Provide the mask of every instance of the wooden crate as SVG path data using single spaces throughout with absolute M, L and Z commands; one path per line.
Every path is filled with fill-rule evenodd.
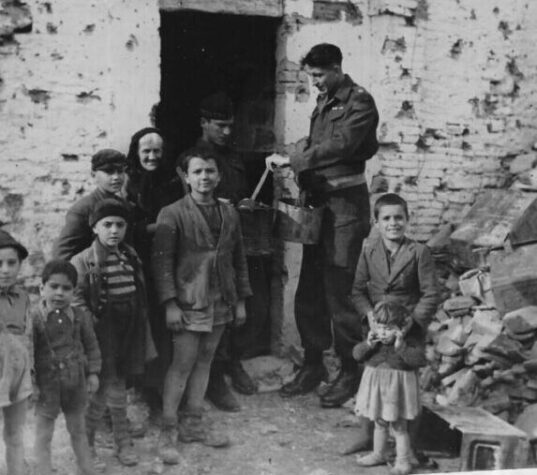
M 516 190 L 488 190 L 478 196 L 474 204 L 450 237 L 453 264 L 458 268 L 470 269 L 478 266 L 477 257 L 472 253 L 472 249 L 481 247 L 492 248 L 502 248 L 512 229 L 535 199 L 535 193 L 526 193 Z M 519 231 L 518 236 L 522 239 L 523 233 Z
M 421 442 L 421 448 L 425 450 L 438 451 L 440 444 L 445 452 L 446 448 L 452 455 L 460 457 L 460 470 L 494 470 L 527 467 L 529 458 L 529 442 L 526 433 L 509 424 L 501 419 L 480 408 L 472 407 L 426 405 L 424 408 L 420 428 L 419 438 Z
M 529 244 L 515 249 L 511 251 L 507 250 L 500 250 L 491 252 L 488 259 L 490 266 L 491 287 L 496 306 L 502 314 L 530 305 L 537 305 L 537 244 Z

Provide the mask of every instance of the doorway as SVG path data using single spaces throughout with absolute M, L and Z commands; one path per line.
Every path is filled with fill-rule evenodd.
M 156 124 L 163 132 L 168 141 L 169 159 L 175 161 L 181 152 L 194 145 L 201 134 L 199 111 L 199 104 L 204 97 L 219 91 L 225 91 L 233 101 L 235 108 L 235 118 L 232 147 L 241 157 L 245 165 L 251 194 L 265 168 L 265 157 L 274 151 L 275 145 L 274 127 L 276 52 L 276 35 L 281 19 L 276 17 L 211 13 L 187 10 L 165 11 L 161 10 L 161 100 L 156 116 Z M 237 348 L 243 358 L 252 357 L 269 353 L 271 345 L 271 305 L 272 255 L 249 256 L 248 261 L 250 280 L 254 295 L 246 303 L 248 316 L 247 323 L 236 335 Z M 272 178 L 270 174 L 257 200 L 272 206 L 273 194 Z
M 218 91 L 225 91 L 236 105 L 233 148 L 240 153 L 246 165 L 252 191 L 264 168 L 264 157 L 273 152 L 275 140 L 273 131 L 275 94 L 275 68 L 276 32 L 281 20 L 273 17 L 208 13 L 195 11 L 174 11 L 161 11 L 161 100 L 156 119 L 158 127 L 162 129 L 169 142 L 170 159 L 174 159 L 183 151 L 194 144 L 201 133 L 199 122 L 199 103 L 206 96 Z M 259 199 L 270 203 L 272 198 L 272 186 L 267 182 Z

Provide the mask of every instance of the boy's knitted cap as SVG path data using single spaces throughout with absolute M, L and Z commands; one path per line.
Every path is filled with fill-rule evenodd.
M 100 220 L 106 217 L 112 216 L 116 216 L 121 217 L 128 221 L 129 215 L 129 211 L 125 205 L 120 200 L 112 198 L 107 198 L 97 203 L 93 209 L 90 215 L 89 222 L 90 227 L 93 227 Z
M 127 161 L 126 156 L 122 153 L 116 150 L 112 149 L 102 149 L 95 153 L 92 158 L 91 163 L 92 167 L 92 171 L 94 171 L 106 168 L 110 166 L 127 166 Z
M 207 119 L 222 120 L 229 120 L 233 118 L 233 104 L 231 100 L 225 92 L 218 92 L 203 99 L 200 104 L 200 116 Z
M 3 248 L 11 247 L 16 249 L 19 255 L 21 260 L 25 259 L 28 255 L 28 251 L 22 244 L 17 241 L 7 232 L 3 230 L 0 230 L 0 249 Z

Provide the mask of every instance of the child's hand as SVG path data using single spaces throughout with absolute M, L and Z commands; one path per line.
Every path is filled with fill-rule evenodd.
M 183 322 L 184 314 L 181 308 L 177 304 L 176 300 L 172 300 L 167 303 L 166 308 L 166 325 L 168 329 L 174 332 L 181 332 L 184 328 Z
M 92 394 L 96 393 L 99 388 L 99 379 L 97 375 L 92 373 L 88 376 L 87 381 L 87 389 L 90 394 Z
M 397 350 L 401 348 L 403 346 L 404 342 L 404 334 L 403 330 L 397 330 L 395 333 L 395 339 L 394 348 Z
M 368 333 L 367 338 L 367 343 L 370 347 L 374 347 L 378 342 L 377 336 L 375 332 L 372 330 L 371 329 Z
M 243 325 L 246 321 L 246 313 L 245 304 L 244 300 L 239 300 L 235 308 L 235 313 L 234 326 L 239 327 Z

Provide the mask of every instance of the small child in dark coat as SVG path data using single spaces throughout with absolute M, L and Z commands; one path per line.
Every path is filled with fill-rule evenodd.
M 63 412 L 80 474 L 91 475 L 95 474 L 88 444 L 85 425 L 85 411 L 87 400 L 87 394 L 97 391 L 99 384 L 98 374 L 101 366 L 101 357 L 90 314 L 80 309 L 71 306 L 77 281 L 77 272 L 73 265 L 66 261 L 54 260 L 46 264 L 42 274 L 41 301 L 31 312 L 33 331 L 36 381 L 39 395 L 36 406 L 36 425 L 35 458 L 40 475 L 52 475 L 51 444 L 54 431 L 55 421 L 61 410 Z

